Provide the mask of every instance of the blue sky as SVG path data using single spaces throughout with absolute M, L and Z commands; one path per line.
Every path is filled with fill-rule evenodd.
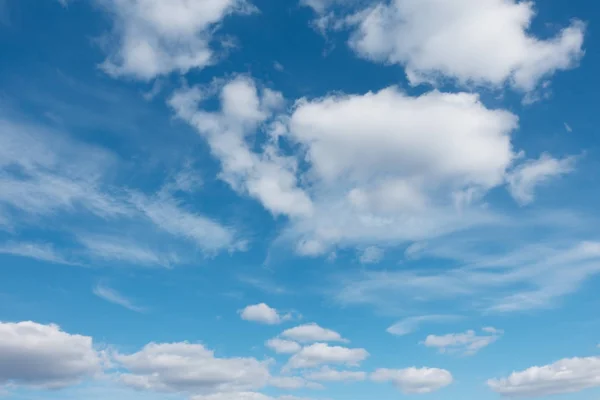
M 491 400 L 501 397 L 588 400 L 600 395 L 599 303 L 600 243 L 598 211 L 600 152 L 596 95 L 600 62 L 595 30 L 600 9 L 589 1 L 441 0 L 0 0 L 0 397 L 18 400 L 84 399 L 231 400 L 388 400 L 400 398 Z

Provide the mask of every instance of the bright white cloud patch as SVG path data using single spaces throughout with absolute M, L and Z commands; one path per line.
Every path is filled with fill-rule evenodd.
M 449 385 L 453 382 L 453 378 L 450 372 L 442 369 L 432 368 L 409 368 L 401 370 L 379 369 L 370 375 L 370 379 L 376 382 L 390 382 L 404 393 L 409 394 L 418 394 L 431 393 Z
M 270 376 L 267 362 L 263 362 L 252 358 L 221 358 L 215 357 L 214 353 L 200 344 L 180 343 L 158 344 L 152 343 L 145 346 L 141 351 L 130 355 L 116 354 L 115 359 L 127 372 L 121 374 L 120 379 L 124 384 L 139 389 L 158 391 L 187 392 L 193 394 L 209 394 L 222 392 L 256 390 L 266 385 Z
M 503 332 L 491 327 L 483 329 L 484 334 L 478 336 L 475 331 L 471 330 L 464 333 L 450 334 L 441 336 L 433 335 L 428 335 L 423 344 L 426 346 L 436 348 L 442 353 L 453 353 L 457 352 L 467 355 L 473 355 L 485 347 L 495 342 L 502 336 Z
M 462 84 L 492 85 L 497 87 L 507 83 L 520 90 L 527 91 L 534 90 L 541 80 L 551 76 L 557 71 L 573 68 L 583 55 L 584 24 L 577 20 L 548 39 L 539 39 L 528 30 L 535 15 L 533 2 L 510 0 L 461 0 L 451 1 L 429 0 L 391 0 L 383 2 L 348 19 L 356 28 L 350 41 L 351 47 L 361 56 L 376 61 L 404 65 L 408 79 L 414 84 L 440 80 L 446 77 L 452 78 Z
M 365 349 L 357 348 L 349 348 L 338 346 L 330 346 L 324 343 L 316 343 L 304 348 L 290 358 L 286 366 L 287 369 L 310 368 L 325 364 L 334 364 L 352 366 L 358 366 L 360 362 L 366 359 L 370 355 Z
M 291 318 L 291 314 L 280 315 L 276 309 L 270 307 L 264 303 L 259 303 L 261 304 L 252 305 L 245 307 L 240 313 L 241 318 L 245 320 L 250 321 L 257 322 L 270 325 L 274 325 L 282 323 L 282 322 Z
M 573 171 L 575 160 L 572 156 L 562 159 L 556 159 L 547 154 L 542 154 L 538 160 L 530 160 L 518 166 L 509 174 L 507 178 L 511 194 L 519 203 L 524 204 L 531 203 L 534 199 L 534 192 L 537 186 L 541 185 L 554 178 L 564 175 Z
M 201 1 L 175 0 L 167 2 L 160 0 L 98 0 L 115 17 L 113 30 L 108 44 L 109 56 L 101 66 L 109 75 L 130 77 L 147 80 L 176 71 L 185 73 L 191 69 L 204 67 L 216 61 L 214 52 L 211 48 L 214 30 L 227 15 L 251 12 L 255 9 L 244 0 L 217 0 Z
M 301 345 L 294 341 L 277 338 L 273 338 L 266 342 L 266 346 L 274 351 L 279 354 L 292 354 L 298 352 L 302 348 Z
M 64 332 L 57 325 L 44 325 L 31 322 L 24 322 L 14 323 L 0 322 L 0 386 L 11 384 L 22 386 L 51 389 L 62 388 L 79 383 L 86 378 L 91 377 L 101 371 L 102 360 L 100 354 L 94 349 L 92 338 L 85 336 L 75 335 Z
M 564 359 L 549 365 L 532 367 L 523 371 L 512 373 L 509 377 L 502 379 L 492 379 L 487 382 L 489 387 L 496 392 L 506 396 L 523 397 L 534 397 L 565 393 L 571 393 L 594 387 L 600 387 L 600 358 L 596 357 L 580 358 Z
M 253 152 L 249 141 L 283 104 L 283 99 L 280 93 L 265 89 L 260 91 L 251 79 L 244 77 L 237 77 L 220 88 L 221 110 L 217 112 L 208 112 L 198 108 L 201 102 L 208 99 L 211 93 L 198 87 L 180 90 L 170 99 L 169 103 L 179 117 L 191 124 L 207 141 L 214 156 L 220 160 L 222 167 L 221 178 L 235 190 L 249 195 L 257 199 L 272 213 L 296 216 L 312 214 L 312 203 L 308 196 L 298 187 L 296 176 L 297 164 L 296 159 L 282 155 L 276 145 L 276 135 L 272 136 L 268 143 L 264 144 L 262 153 Z
M 309 323 L 285 330 L 281 335 L 284 337 L 300 342 L 348 342 L 339 333 L 332 330 L 321 327 L 315 323 Z
M 342 371 L 333 369 L 329 367 L 325 366 L 319 370 L 307 373 L 305 376 L 307 379 L 315 381 L 328 382 L 356 381 L 365 381 L 367 373 L 360 371 Z

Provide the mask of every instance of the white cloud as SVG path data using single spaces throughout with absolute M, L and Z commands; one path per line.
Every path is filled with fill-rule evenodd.
M 362 264 L 374 264 L 380 262 L 383 258 L 385 254 L 384 250 L 379 248 L 375 246 L 370 246 L 365 249 L 361 255 L 359 259 Z
M 162 254 L 148 247 L 120 237 L 115 237 L 92 235 L 79 235 L 77 238 L 78 242 L 83 245 L 90 256 L 96 258 L 113 261 L 121 261 L 137 265 L 151 265 L 169 267 L 180 262 L 176 254 Z
M 300 342 L 347 342 L 347 340 L 341 337 L 339 333 L 329 329 L 323 328 L 315 323 L 309 323 L 285 330 L 281 335 L 281 336 Z
M 266 346 L 274 351 L 278 354 L 292 354 L 296 353 L 301 350 L 302 347 L 298 343 L 294 341 L 277 338 L 273 338 L 266 342 Z
M 114 358 L 126 372 L 120 375 L 120 379 L 124 384 L 138 389 L 158 391 L 181 392 L 200 395 L 205 394 L 254 390 L 266 386 L 270 376 L 267 362 L 259 361 L 253 358 L 221 358 L 215 357 L 214 353 L 200 344 L 180 343 L 170 343 L 160 344 L 152 343 L 145 346 L 141 351 L 129 355 L 117 354 Z
M 553 178 L 572 172 L 574 169 L 575 158 L 569 157 L 562 159 L 556 159 L 547 154 L 542 154 L 538 160 L 530 160 L 517 166 L 507 177 L 510 191 L 512 195 L 519 203 L 524 204 L 531 203 L 534 199 L 534 192 L 537 186 L 545 183 Z
M 93 346 L 92 338 L 85 336 L 75 335 L 64 332 L 57 325 L 44 325 L 31 322 L 22 322 L 16 323 L 0 322 L 0 385 L 12 385 L 51 389 L 62 388 L 77 384 L 86 378 L 93 376 L 101 371 L 102 358 Z
M 473 84 L 499 87 L 507 83 L 521 91 L 532 91 L 542 79 L 552 76 L 555 72 L 575 67 L 583 54 L 585 24 L 576 20 L 553 37 L 545 40 L 537 38 L 530 31 L 530 25 L 535 15 L 533 2 L 519 2 L 515 0 L 461 0 L 446 2 L 435 0 L 427 0 L 416 2 L 408 0 L 391 0 L 377 5 L 348 18 L 348 22 L 357 25 L 349 44 L 359 55 L 375 61 L 404 65 L 410 83 L 416 84 L 426 81 L 437 81 L 449 77 L 464 85 Z
M 450 372 L 442 369 L 432 368 L 421 368 L 419 369 L 414 367 L 400 370 L 386 369 L 379 369 L 370 375 L 370 379 L 376 382 L 391 382 L 404 393 L 409 394 L 418 394 L 431 393 L 449 385 L 453 382 L 453 378 Z
M 505 396 L 516 397 L 536 397 L 564 393 L 572 393 L 586 389 L 600 386 L 600 358 L 596 357 L 580 358 L 564 359 L 552 364 L 539 367 L 535 366 L 519 372 L 513 372 L 508 378 L 488 380 L 487 384 L 492 390 Z
M 244 0 L 220 0 L 202 1 L 174 0 L 167 3 L 161 0 L 98 0 L 115 18 L 113 31 L 106 46 L 109 54 L 102 67 L 109 75 L 130 77 L 147 80 L 176 71 L 184 73 L 194 68 L 202 68 L 215 62 L 215 55 L 211 45 L 215 28 L 230 14 L 245 14 L 256 10 Z
M 283 321 L 291 319 L 291 315 L 289 314 L 282 315 L 275 309 L 270 307 L 264 303 L 254 305 L 250 305 L 241 310 L 240 313 L 241 318 L 247 321 L 257 322 L 270 325 L 274 325 L 281 324 Z
M 462 333 L 449 334 L 441 336 L 433 335 L 428 335 L 423 344 L 426 346 L 436 348 L 442 353 L 455 353 L 455 352 L 467 355 L 473 355 L 484 348 L 498 340 L 504 332 L 491 327 L 483 328 L 484 335 L 478 335 L 472 330 Z
M 97 296 L 109 302 L 119 305 L 132 311 L 139 312 L 145 312 L 144 308 L 140 307 L 136 305 L 130 300 L 115 290 L 109 287 L 102 284 L 97 284 L 93 289 L 93 293 Z
M 234 189 L 257 199 L 269 210 L 276 215 L 281 214 L 294 216 L 307 215 L 312 212 L 312 203 L 305 193 L 297 187 L 296 172 L 297 167 L 295 159 L 281 155 L 274 143 L 275 137 L 271 137 L 271 142 L 265 144 L 261 154 L 253 152 L 248 141 L 273 115 L 284 104 L 281 94 L 267 89 L 259 90 L 251 79 L 240 76 L 220 87 L 221 110 L 217 112 L 208 112 L 197 108 L 201 102 L 207 99 L 211 94 L 208 88 L 204 91 L 197 87 L 178 91 L 169 101 L 177 116 L 192 125 L 207 140 L 213 155 L 220 160 L 222 167 L 220 177 Z
M 399 336 L 403 336 L 411 333 L 417 330 L 422 324 L 429 323 L 441 323 L 451 321 L 453 321 L 461 317 L 450 315 L 423 315 L 425 316 L 409 317 L 397 322 L 388 328 L 387 331 L 388 333 Z
M 12 241 L 4 244 L 0 245 L 0 254 L 5 254 L 30 258 L 42 261 L 60 264 L 73 264 L 73 262 L 68 260 L 56 250 L 52 244 L 46 243 L 39 243 L 17 242 Z
M 367 377 L 365 372 L 359 371 L 341 371 L 332 369 L 326 366 L 319 370 L 307 373 L 305 376 L 308 379 L 313 381 L 330 382 L 355 381 L 364 381 Z
M 265 395 L 261 393 L 253 392 L 227 392 L 223 393 L 217 393 L 208 395 L 204 395 L 192 396 L 190 400 L 308 400 L 310 399 L 286 395 L 285 396 L 273 397 Z
M 269 385 L 281 389 L 290 390 L 294 390 L 303 388 L 316 389 L 323 389 L 323 386 L 317 383 L 308 381 L 302 377 L 281 376 L 277 377 L 272 377 L 269 381 Z
M 474 308 L 480 311 L 503 313 L 545 308 L 555 306 L 560 298 L 576 291 L 586 279 L 600 273 L 600 244 L 596 242 L 546 242 L 524 245 L 520 237 L 514 237 L 514 248 L 497 253 L 488 251 L 472 253 L 473 249 L 465 245 L 465 235 L 455 242 L 445 237 L 445 248 L 441 246 L 439 255 L 432 243 L 429 247 L 427 256 L 437 259 L 456 261 L 457 265 L 442 270 L 434 269 L 425 270 L 419 265 L 406 265 L 402 271 L 363 271 L 338 279 L 339 285 L 336 300 L 345 305 L 354 304 L 370 304 L 385 312 L 396 312 L 417 300 L 420 306 L 438 301 L 451 301 L 456 305 Z M 508 224 L 504 230 L 490 232 L 495 239 L 494 233 L 501 235 L 522 229 L 523 225 Z M 490 236 L 479 237 L 467 236 L 476 245 L 488 243 Z M 535 230 L 545 226 L 535 224 L 527 229 Z
M 358 366 L 360 362 L 366 359 L 370 355 L 365 349 L 357 348 L 353 349 L 339 346 L 330 346 L 324 343 L 315 343 L 302 349 L 291 357 L 285 367 L 287 369 L 310 368 L 326 364 L 341 364 L 349 366 Z

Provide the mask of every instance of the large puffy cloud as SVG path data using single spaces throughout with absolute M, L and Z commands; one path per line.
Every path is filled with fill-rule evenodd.
M 305 347 L 297 353 L 292 356 L 285 367 L 287 369 L 310 368 L 325 364 L 338 364 L 350 366 L 356 366 L 368 357 L 369 353 L 364 349 L 360 348 L 349 348 L 338 346 L 330 346 L 324 343 L 316 343 Z
M 376 382 L 392 382 L 398 389 L 407 394 L 418 394 L 431 393 L 449 385 L 453 382 L 453 378 L 450 372 L 442 369 L 432 368 L 413 368 L 399 370 L 387 369 L 379 369 L 370 375 L 370 379 Z
M 282 339 L 278 338 L 274 338 L 269 340 L 265 343 L 267 347 L 279 354 L 292 354 L 297 352 L 301 349 L 301 345 L 295 341 Z
M 440 336 L 436 335 L 428 335 L 423 344 L 428 347 L 438 348 L 441 353 L 449 353 L 458 352 L 468 355 L 472 355 L 496 341 L 502 336 L 503 332 L 491 327 L 483 329 L 484 334 L 478 335 L 475 331 L 471 330 L 464 333 L 449 334 Z
M 110 37 L 111 41 L 108 45 L 109 55 L 101 67 L 108 73 L 114 76 L 125 76 L 146 80 L 175 71 L 184 73 L 193 68 L 202 68 L 214 62 L 214 52 L 211 48 L 212 37 L 216 26 L 229 14 L 250 12 L 254 9 L 244 0 L 218 0 L 200 1 L 178 0 L 166 2 L 159 0 L 98 0 L 115 17 L 113 33 Z
M 70 334 L 63 331 L 56 325 L 44 325 L 32 322 L 22 322 L 14 323 L 2 322 L 0 326 L 0 385 L 9 384 L 32 387 L 56 389 L 76 384 L 89 377 L 93 376 L 101 371 L 103 359 L 102 355 L 94 349 L 92 337 Z
M 600 357 L 595 357 L 564 359 L 553 364 L 542 366 L 535 366 L 519 372 L 513 372 L 509 377 L 502 379 L 492 379 L 487 382 L 489 387 L 502 395 L 520 397 L 535 397 L 563 393 L 571 393 L 594 387 L 600 386 Z
M 281 335 L 284 337 L 300 342 L 348 342 L 338 332 L 322 327 L 315 323 L 309 323 L 285 330 Z
M 530 25 L 535 14 L 533 2 L 510 0 L 459 0 L 455 1 L 433 0 L 418 1 L 412 0 L 391 0 L 382 2 L 349 18 L 350 23 L 357 25 L 349 44 L 363 57 L 382 62 L 398 64 L 405 66 L 408 79 L 415 84 L 425 81 L 434 81 L 448 77 L 462 84 L 479 84 L 500 86 L 507 82 L 520 90 L 529 91 L 535 88 L 541 80 L 552 75 L 557 71 L 574 67 L 583 55 L 584 24 L 576 20 L 549 39 L 540 39 L 530 32 Z
M 478 207 L 468 207 L 490 188 L 503 184 L 506 171 L 516 157 L 511 145 L 511 133 L 518 125 L 517 117 L 507 111 L 487 109 L 476 95 L 463 93 L 453 94 L 434 91 L 418 97 L 409 97 L 395 86 L 362 95 L 334 95 L 319 99 L 298 101 L 288 122 L 290 140 L 300 144 L 309 168 L 304 179 L 310 183 L 315 211 L 313 217 L 294 220 L 289 235 L 296 235 L 299 252 L 306 254 L 321 254 L 337 244 L 369 244 L 375 242 L 398 242 L 422 239 L 490 221 L 491 215 Z
M 176 392 L 185 392 L 195 394 L 209 394 L 223 392 L 239 392 L 258 389 L 266 385 L 270 377 L 268 363 L 251 358 L 221 358 L 215 357 L 214 353 L 200 344 L 180 343 L 157 344 L 152 342 L 136 353 L 127 355 L 117 354 L 114 358 L 127 372 L 122 374 L 120 378 L 123 383 L 134 388 L 157 391 Z

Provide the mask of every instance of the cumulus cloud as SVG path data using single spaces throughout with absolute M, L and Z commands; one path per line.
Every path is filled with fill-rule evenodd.
M 11 385 L 50 389 L 58 389 L 77 384 L 87 378 L 92 377 L 101 371 L 102 365 L 102 355 L 94 349 L 92 338 L 65 332 L 56 325 L 45 325 L 32 322 L 20 322 L 16 323 L 0 322 L 0 385 Z
M 413 368 L 399 370 L 387 369 L 379 369 L 370 375 L 370 379 L 375 382 L 390 382 L 404 393 L 409 394 L 420 394 L 431 393 L 449 385 L 453 382 L 453 378 L 450 372 L 442 369 L 432 368 Z
M 274 351 L 278 354 L 293 354 L 298 352 L 302 348 L 300 344 L 294 341 L 277 338 L 273 338 L 266 342 L 266 346 Z
M 549 39 L 540 39 L 530 32 L 530 27 L 535 14 L 534 3 L 511 0 L 463 0 L 447 2 L 436 0 L 415 1 L 407 0 L 392 0 L 382 2 L 349 18 L 348 22 L 356 26 L 349 44 L 361 56 L 371 60 L 404 66 L 409 80 L 412 84 L 438 81 L 448 77 L 464 85 L 475 84 L 499 87 L 507 83 L 521 91 L 535 90 L 541 80 L 552 76 L 555 72 L 575 67 L 584 54 L 583 47 L 585 28 L 583 22 L 576 20 Z
M 298 187 L 296 177 L 297 163 L 294 158 L 282 155 L 275 144 L 276 136 L 264 145 L 261 153 L 253 152 L 248 140 L 273 117 L 274 112 L 282 107 L 283 101 L 282 94 L 266 89 L 260 90 L 250 78 L 239 76 L 220 87 L 221 110 L 214 112 L 209 112 L 198 108 L 202 102 L 211 97 L 211 90 L 197 87 L 182 89 L 173 95 L 169 102 L 178 117 L 188 122 L 207 140 L 213 155 L 221 162 L 222 170 L 220 177 L 236 191 L 247 194 L 257 199 L 276 216 L 282 214 L 291 216 L 308 215 L 312 212 L 312 203 L 308 196 Z
M 277 397 L 273 397 L 265 395 L 260 393 L 254 392 L 226 392 L 224 393 L 219 393 L 207 395 L 202 395 L 192 396 L 190 400 L 310 400 L 310 399 L 293 396 L 286 395 Z
M 309 323 L 285 330 L 281 335 L 281 336 L 300 342 L 348 342 L 339 333 L 332 330 L 321 327 L 315 323 Z
M 281 376 L 277 377 L 272 377 L 269 381 L 269 385 L 281 389 L 290 390 L 294 390 L 303 388 L 316 389 L 323 389 L 323 386 L 317 383 L 308 381 L 302 377 Z
M 555 394 L 577 392 L 586 389 L 600 386 L 600 358 L 596 357 L 578 358 L 564 359 L 552 364 L 543 366 L 535 366 L 519 372 L 513 372 L 509 377 L 502 379 L 490 379 L 487 383 L 492 390 L 505 396 L 516 397 L 537 397 Z
M 244 0 L 222 0 L 200 1 L 174 0 L 167 3 L 160 0 L 98 0 L 114 18 L 114 27 L 106 45 L 108 52 L 108 57 L 101 66 L 109 75 L 129 77 L 143 80 L 147 80 L 176 71 L 184 73 L 194 68 L 202 68 L 215 62 L 215 55 L 212 46 L 214 31 L 225 18 L 232 14 L 246 14 L 256 10 Z
M 135 354 L 116 354 L 113 359 L 126 371 L 120 375 L 120 380 L 126 385 L 134 388 L 147 390 L 173 392 L 184 392 L 198 395 L 225 392 L 241 392 L 258 389 L 266 385 L 270 376 L 267 362 L 257 360 L 253 358 L 223 358 L 215 357 L 214 353 L 201 345 L 182 342 L 184 343 L 151 343 Z
M 574 170 L 575 157 L 569 157 L 562 159 L 557 159 L 547 154 L 542 154 L 538 160 L 529 160 L 516 167 L 507 177 L 510 191 L 512 195 L 519 203 L 524 204 L 531 203 L 534 199 L 534 191 L 539 185 L 543 184 L 552 179 L 571 172 Z
M 492 327 L 488 327 L 481 330 L 486 334 L 482 335 L 477 335 L 475 331 L 471 330 L 464 333 L 447 334 L 442 336 L 432 335 L 427 336 L 423 344 L 428 347 L 436 348 L 442 353 L 459 353 L 467 355 L 473 355 L 484 348 L 498 340 L 504 332 Z
M 353 349 L 339 346 L 331 346 L 325 343 L 317 343 L 304 347 L 291 357 L 285 367 L 287 369 L 310 368 L 325 364 L 338 364 L 350 366 L 357 366 L 370 355 L 365 349 L 357 348 Z
M 276 325 L 282 323 L 283 321 L 291 319 L 291 315 L 289 314 L 282 315 L 275 309 L 270 307 L 264 303 L 254 305 L 250 305 L 241 310 L 240 313 L 241 318 L 247 321 L 251 321 L 271 325 Z
M 364 372 L 360 371 L 341 371 L 333 369 L 329 367 L 325 366 L 319 370 L 307 373 L 305 376 L 308 379 L 313 381 L 330 382 L 355 381 L 364 381 L 368 375 Z

